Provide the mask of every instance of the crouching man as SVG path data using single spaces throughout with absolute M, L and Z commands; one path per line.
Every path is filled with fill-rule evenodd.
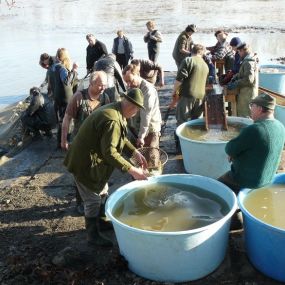
M 145 171 L 147 164 L 145 159 L 127 139 L 126 119 L 133 117 L 143 106 L 143 96 L 140 89 L 136 88 L 130 90 L 123 98 L 121 102 L 117 102 L 105 105 L 93 112 L 82 124 L 73 142 L 69 148 L 64 163 L 69 171 L 73 174 L 80 194 L 83 199 L 87 234 L 87 241 L 92 245 L 107 246 L 112 246 L 112 242 L 101 234 L 100 228 L 103 221 L 100 216 L 100 208 L 108 192 L 108 181 L 114 169 L 117 168 L 130 174 L 135 179 L 142 180 L 147 178 Z M 135 152 L 136 157 L 142 164 L 143 168 L 136 168 L 122 157 L 122 150 L 127 150 L 131 152 Z
M 52 133 L 51 131 L 54 126 L 55 128 L 55 114 L 54 110 L 53 105 L 48 97 L 48 96 L 42 94 L 39 88 L 33 86 L 30 90 L 31 101 L 28 107 L 22 115 L 21 120 L 23 126 L 24 132 L 24 139 L 31 135 L 35 138 L 40 137 L 41 135 L 40 131 L 43 131 L 45 136 L 51 137 Z

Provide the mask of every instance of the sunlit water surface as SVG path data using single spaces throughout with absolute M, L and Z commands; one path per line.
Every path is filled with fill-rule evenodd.
M 70 52 L 72 59 L 79 64 L 79 77 L 82 78 L 85 74 L 85 51 L 87 44 L 84 36 L 88 33 L 94 33 L 98 39 L 105 43 L 109 51 L 111 51 L 113 39 L 118 29 L 122 28 L 133 44 L 136 58 L 147 58 L 147 50 L 142 38 L 146 31 L 145 22 L 150 19 L 154 19 L 164 38 L 159 59 L 165 70 L 175 70 L 175 64 L 171 55 L 175 40 L 180 32 L 189 24 L 194 23 L 198 26 L 199 30 L 193 37 L 195 42 L 208 46 L 216 44 L 212 30 L 223 27 L 239 31 L 245 31 L 240 27 L 253 27 L 248 33 L 230 33 L 228 37 L 238 36 L 253 46 L 254 51 L 258 53 L 261 63 L 268 63 L 271 58 L 284 56 L 285 44 L 284 22 L 285 8 L 284 1 L 270 0 L 272 1 L 258 0 L 253 1 L 219 0 L 188 0 L 126 1 L 106 0 L 102 1 L 82 0 L 67 0 L 63 1 L 53 0 L 16 0 L 15 6 L 9 9 L 5 1 L 0 2 L 0 35 L 1 39 L 0 52 L 0 60 L 2 70 L 0 80 L 1 91 L 0 96 L 0 108 L 6 105 L 17 101 L 27 96 L 29 89 L 33 86 L 39 86 L 45 76 L 45 71 L 38 65 L 39 55 L 44 52 L 54 55 L 58 47 L 66 47 Z

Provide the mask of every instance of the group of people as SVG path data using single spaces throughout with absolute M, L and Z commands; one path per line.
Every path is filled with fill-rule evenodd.
M 187 26 L 183 32 L 177 38 L 172 54 L 177 66 L 178 70 L 173 92 L 173 99 L 172 106 L 175 106 L 180 96 L 184 99 L 190 96 L 191 100 L 199 99 L 201 103 L 206 94 L 205 89 L 205 82 L 211 84 L 215 84 L 219 83 L 224 86 L 229 90 L 235 89 L 239 95 L 237 98 L 237 116 L 244 117 L 250 117 L 250 112 L 249 105 L 251 100 L 258 95 L 258 59 L 256 54 L 252 54 L 251 50 L 248 44 L 242 41 L 237 37 L 233 37 L 229 43 L 227 40 L 228 33 L 222 30 L 218 30 L 214 34 L 217 40 L 216 46 L 206 47 L 199 45 L 199 49 L 198 56 L 202 58 L 206 65 L 199 59 L 199 66 L 196 59 L 197 51 L 197 45 L 195 45 L 192 37 L 197 30 L 196 26 L 192 24 Z M 189 119 L 196 119 L 196 114 L 195 110 L 198 103 L 194 106 L 182 104 L 184 108 L 178 108 L 177 119 L 178 124 L 182 123 Z M 217 74 L 215 63 L 222 60 L 223 61 L 225 74 Z M 197 89 L 194 94 L 186 91 L 190 85 L 192 90 Z M 203 84 L 203 93 L 201 97 L 201 87 Z
M 77 64 L 72 62 L 67 50 L 63 48 L 58 49 L 55 57 L 45 54 L 40 56 L 40 65 L 48 70 L 44 84 L 48 86 L 48 98 L 40 98 L 41 92 L 35 88 L 31 90 L 33 104 L 40 110 L 46 106 L 45 100 L 53 100 L 58 127 L 57 138 L 57 146 L 67 151 L 64 163 L 68 170 L 73 174 L 76 186 L 78 207 L 83 203 L 88 242 L 94 245 L 111 246 L 112 242 L 102 234 L 102 230 L 110 228 L 110 224 L 106 220 L 104 214 L 104 204 L 108 196 L 108 181 L 115 168 L 128 173 L 135 179 L 147 179 L 148 172 L 146 160 L 137 149 L 141 147 L 159 147 L 160 134 L 162 121 L 156 85 L 164 86 L 164 70 L 157 61 L 162 40 L 162 34 L 156 29 L 153 20 L 146 23 L 148 32 L 144 35 L 144 40 L 147 44 L 149 59 L 133 59 L 133 45 L 120 29 L 113 43 L 112 54 L 108 54 L 107 47 L 92 34 L 85 35 L 89 45 L 86 50 L 86 67 L 90 85 L 85 89 L 78 89 Z M 277 169 L 285 138 L 283 125 L 273 118 L 275 100 L 269 95 L 264 94 L 257 97 L 258 87 L 258 68 L 256 56 L 251 54 L 249 46 L 236 37 L 227 42 L 227 33 L 221 30 L 214 32 L 218 43 L 213 47 L 205 47 L 200 44 L 195 44 L 192 38 L 197 29 L 192 23 L 179 35 L 174 46 L 173 55 L 178 70 L 174 84 L 170 108 L 176 107 L 177 126 L 188 120 L 200 117 L 203 111 L 207 83 L 216 81 L 215 61 L 224 59 L 226 73 L 220 76 L 228 89 L 237 89 L 238 116 L 251 116 L 256 123 L 242 130 L 239 136 L 227 144 L 226 151 L 232 164 L 231 170 L 219 179 L 237 193 L 241 187 L 259 187 L 269 183 Z M 51 125 L 45 124 L 41 126 L 26 123 L 26 118 L 36 113 L 35 108 L 30 108 L 22 118 L 23 125 L 27 132 L 44 131 L 47 136 L 51 136 Z M 134 155 L 142 167 L 134 167 L 123 155 L 123 151 Z

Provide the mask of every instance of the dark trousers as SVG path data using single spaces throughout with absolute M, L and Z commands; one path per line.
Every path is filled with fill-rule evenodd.
M 234 179 L 231 171 L 228 171 L 223 175 L 217 179 L 217 180 L 221 182 L 233 190 L 235 194 L 238 194 L 241 188 L 241 187 L 238 182 Z
M 51 125 L 47 124 L 47 123 L 42 121 L 36 114 L 31 116 L 24 112 L 21 118 L 22 124 L 25 131 L 33 132 L 37 132 L 41 130 L 44 131 L 50 131 L 51 129 Z
M 159 53 L 158 49 L 156 52 L 152 47 L 150 48 L 148 48 L 148 54 L 149 60 L 154 61 L 152 62 L 157 62 L 158 57 Z
M 125 54 L 116 54 L 116 60 L 120 66 L 122 70 L 127 66 L 128 62 L 127 62 Z
M 55 114 L 56 112 L 57 124 L 57 146 L 60 147 L 61 145 L 61 134 L 62 124 L 65 113 L 67 106 L 67 104 L 61 104 L 61 105 L 55 102 L 54 104 Z

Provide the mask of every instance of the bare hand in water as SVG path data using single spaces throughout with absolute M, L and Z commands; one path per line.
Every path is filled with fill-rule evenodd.
M 142 168 L 132 167 L 131 167 L 128 172 L 135 180 L 146 180 L 147 178 L 147 171 Z

